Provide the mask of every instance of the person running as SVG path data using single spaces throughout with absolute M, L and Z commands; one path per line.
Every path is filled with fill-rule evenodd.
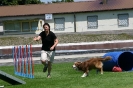
M 44 72 L 46 72 L 47 70 L 48 67 L 48 71 L 47 77 L 50 78 L 51 76 L 50 72 L 51 73 L 52 62 L 53 64 L 55 53 L 55 47 L 57 46 L 58 42 L 58 40 L 55 34 L 51 31 L 50 30 L 50 25 L 47 23 L 46 22 L 43 26 L 44 31 L 42 31 L 36 38 L 35 36 L 33 40 L 37 41 L 41 39 L 42 43 L 41 54 L 41 61 L 44 66 L 43 71 Z

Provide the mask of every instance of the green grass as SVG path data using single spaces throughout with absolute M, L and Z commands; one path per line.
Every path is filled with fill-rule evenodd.
M 91 71 L 89 76 L 85 78 L 81 78 L 82 72 L 73 70 L 72 68 L 72 64 L 74 63 L 54 63 L 53 65 L 52 74 L 51 72 L 52 78 L 48 78 L 46 77 L 47 73 L 43 73 L 42 70 L 43 66 L 41 65 L 36 64 L 35 67 L 35 77 L 34 79 L 30 79 L 16 76 L 16 77 L 21 79 L 27 82 L 26 83 L 25 85 L 16 85 L 14 86 L 7 83 L 1 80 L 0 81 L 0 85 L 5 85 L 5 88 L 132 88 L 133 86 L 133 73 L 131 72 L 120 72 L 116 73 L 110 72 L 104 72 L 104 74 L 103 75 L 99 74 L 96 74 L 96 71 L 94 70 Z M 1 66 L 0 69 L 1 70 L 6 72 L 12 75 L 14 75 L 14 70 L 13 66 Z

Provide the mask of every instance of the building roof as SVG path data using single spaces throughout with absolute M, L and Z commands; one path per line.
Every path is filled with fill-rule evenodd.
M 63 3 L 59 3 L 45 4 L 41 4 L 29 5 L 25 5 L 9 6 L 0 6 L 0 15 L 1 17 L 8 16 L 15 16 L 32 15 L 38 15 L 52 13 L 52 14 L 59 13 L 65 13 L 80 12 L 84 12 L 101 11 L 116 10 L 129 9 L 133 9 L 133 0 L 106 0 L 108 1 L 107 4 L 102 4 L 102 0 L 94 0 L 96 1 L 91 1 L 79 2 L 75 2 Z

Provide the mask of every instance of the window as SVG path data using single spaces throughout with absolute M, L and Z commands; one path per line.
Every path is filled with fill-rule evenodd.
M 87 20 L 88 22 L 88 29 L 97 29 L 98 27 L 98 16 L 88 16 Z
M 88 16 L 88 20 L 87 18 L 88 22 L 88 29 L 94 29 L 98 28 L 98 16 Z
M 64 31 L 65 29 L 65 19 L 63 18 L 57 18 L 53 19 L 55 20 L 55 30 L 60 31 Z
M 34 21 L 30 20 L 32 21 L 15 21 L 9 22 L 11 21 L 7 22 L 4 23 L 5 33 L 10 33 L 23 32 L 33 32 L 37 30 L 38 26 L 38 21 Z
M 14 22 L 12 23 L 11 21 L 10 23 L 6 23 L 5 26 L 5 33 L 7 33 L 12 32 L 12 33 L 16 32 L 20 32 L 21 30 L 20 23 L 18 22 Z
M 38 26 L 38 22 L 36 20 L 35 22 L 31 22 L 31 31 L 33 31 L 37 30 Z
M 29 22 L 22 22 L 22 30 L 23 32 L 27 32 L 31 30 L 30 29 Z
M 128 27 L 129 23 L 128 21 L 130 20 L 128 20 L 129 16 L 128 14 L 118 14 L 118 26 L 121 27 Z
M 5 26 L 5 30 L 6 34 L 8 32 L 13 32 L 14 30 L 14 23 L 6 23 Z
M 21 26 L 20 22 L 14 22 L 15 31 L 17 32 L 21 32 Z

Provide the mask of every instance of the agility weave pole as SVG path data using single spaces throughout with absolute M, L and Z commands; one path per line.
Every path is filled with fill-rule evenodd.
M 25 45 L 23 46 L 15 46 L 12 48 L 12 52 L 14 65 L 14 71 L 15 75 L 17 75 L 23 77 L 30 78 L 34 78 L 34 63 L 32 57 L 32 46 L 30 45 Z

